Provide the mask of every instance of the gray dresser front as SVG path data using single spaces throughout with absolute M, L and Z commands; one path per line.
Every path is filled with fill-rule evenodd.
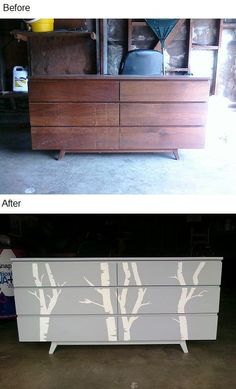
M 69 258 L 29 258 L 13 259 L 13 276 L 19 336 L 20 341 L 48 341 L 60 344 L 65 342 L 121 344 L 144 343 L 176 343 L 188 340 L 195 340 L 216 339 L 220 292 L 222 257 L 200 257 L 168 258 L 163 258 Z

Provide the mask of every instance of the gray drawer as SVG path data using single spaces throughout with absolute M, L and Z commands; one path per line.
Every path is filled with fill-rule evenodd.
M 117 328 L 117 317 L 99 316 L 86 316 L 66 315 L 68 316 L 59 315 L 59 316 L 50 316 L 48 323 L 47 322 L 48 317 L 30 316 L 19 316 L 17 320 L 18 324 L 19 338 L 20 341 L 66 341 L 70 342 L 75 341 L 87 342 L 106 341 L 110 341 L 112 342 L 117 340 L 117 334 L 113 331 L 113 328 Z M 110 326 L 110 331 L 108 335 L 108 326 Z
M 71 287 L 65 287 L 56 289 L 48 288 L 41 288 L 41 300 L 45 301 L 46 309 L 49 309 L 49 305 L 54 291 L 54 301 L 51 312 L 49 314 L 98 314 L 116 314 L 117 312 L 116 294 L 117 288 L 97 288 L 89 287 L 85 288 Z M 19 315 L 22 314 L 30 314 L 39 315 L 45 313 L 44 307 L 42 305 L 39 300 L 39 288 L 15 288 L 15 295 L 16 309 Z
M 101 262 L 56 262 L 37 262 L 28 263 L 18 261 L 20 262 L 13 262 L 14 286 L 25 286 L 32 287 L 39 286 L 38 281 L 42 282 L 42 286 L 47 287 L 55 286 L 53 284 L 71 286 L 93 286 L 91 285 L 100 286 L 100 285 L 107 286 L 116 285 L 116 267 L 115 263 Z M 37 272 L 36 279 L 33 277 Z
M 220 288 L 216 286 L 189 287 L 185 288 L 172 286 L 171 287 L 165 286 L 163 287 L 141 287 L 119 288 L 118 293 L 119 297 L 118 312 L 123 314 L 123 306 L 125 309 L 127 314 L 131 314 L 132 312 L 140 314 L 157 313 L 217 313 L 219 309 L 219 304 Z M 184 299 L 184 294 L 187 288 L 187 296 L 189 300 Z
M 139 261 L 135 262 L 122 262 L 118 264 L 118 286 L 128 285 L 184 285 L 193 285 L 195 281 L 197 285 L 220 285 L 222 264 L 218 261 L 144 261 Z M 182 277 L 177 278 L 177 273 L 180 268 L 180 264 L 182 267 Z
M 133 316 L 137 318 L 132 324 L 129 331 L 125 321 L 124 326 L 121 317 L 118 318 L 119 337 L 119 341 L 158 341 L 191 340 L 195 340 L 216 339 L 217 323 L 217 315 L 213 314 L 199 314 L 177 315 L 171 314 L 173 315 Z M 180 316 L 182 319 L 185 327 L 181 330 L 179 322 Z M 127 330 L 123 330 L 125 326 Z M 128 317 L 129 320 L 132 317 Z

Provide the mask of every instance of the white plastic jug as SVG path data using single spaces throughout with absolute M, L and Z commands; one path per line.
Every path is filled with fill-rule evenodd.
M 13 91 L 16 92 L 28 92 L 28 73 L 26 69 L 25 69 L 21 66 L 15 66 L 13 69 Z

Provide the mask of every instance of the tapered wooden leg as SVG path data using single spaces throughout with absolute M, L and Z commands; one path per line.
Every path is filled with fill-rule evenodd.
M 181 340 L 180 345 L 184 353 L 188 353 L 188 349 L 187 346 L 186 341 L 182 341 Z
M 178 149 L 174 149 L 173 152 L 176 160 L 179 160 L 179 156 Z
M 49 354 L 53 354 L 57 346 L 57 343 L 55 342 L 51 342 L 51 345 L 49 350 Z
M 64 150 L 60 150 L 58 157 L 58 160 L 62 160 L 63 159 L 65 155 L 65 151 Z

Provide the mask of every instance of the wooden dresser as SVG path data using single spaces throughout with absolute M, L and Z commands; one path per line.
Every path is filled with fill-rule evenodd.
M 35 341 L 52 342 L 49 353 L 53 353 L 57 345 L 70 344 L 161 344 L 172 343 L 180 344 L 184 352 L 188 352 L 185 340 L 212 340 L 216 339 L 220 292 L 222 257 L 193 257 L 161 258 L 29 258 L 13 259 L 13 276 L 19 336 L 19 341 Z
M 205 78 L 199 78 L 188 76 L 169 77 L 112 76 L 89 75 L 75 76 L 44 76 L 32 77 L 29 82 L 29 94 L 32 147 L 36 150 L 59 150 L 61 159 L 65 152 L 138 152 L 172 151 L 178 159 L 178 148 L 203 148 L 205 140 L 205 127 L 207 115 L 207 104 L 209 92 L 209 80 Z

